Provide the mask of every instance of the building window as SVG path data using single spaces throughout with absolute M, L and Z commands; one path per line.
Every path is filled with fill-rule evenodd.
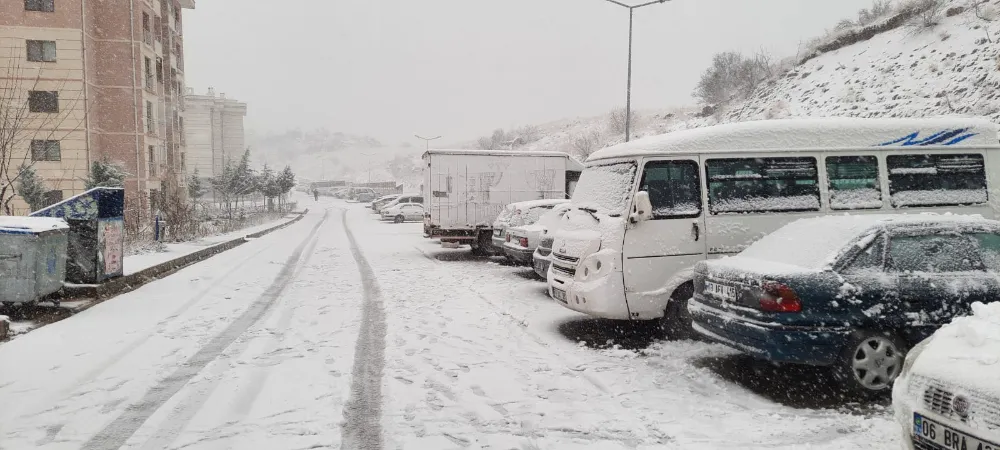
M 709 190 L 709 207 L 712 214 L 731 214 L 800 211 L 818 211 L 820 207 L 816 159 L 807 157 L 789 158 L 710 159 L 706 165 Z
M 162 58 L 156 57 L 156 79 L 158 84 L 163 84 L 163 62 Z
M 27 43 L 27 57 L 28 61 L 37 62 L 56 62 L 56 41 L 28 40 Z
M 30 144 L 32 161 L 61 161 L 61 145 L 59 140 L 32 140 Z
M 181 152 L 183 153 L 180 153 L 180 168 L 182 172 L 186 170 L 185 153 Z
M 147 132 L 155 135 L 156 129 L 154 118 L 154 113 L 153 106 L 152 102 L 148 101 L 146 103 L 146 114 L 147 128 Z
M 52 190 L 44 193 L 44 201 L 45 207 L 47 207 L 60 202 L 63 200 L 63 192 L 60 190 Z
M 29 111 L 35 113 L 59 113 L 58 91 L 29 91 Z
M 163 28 L 162 20 L 160 16 L 155 16 L 154 19 L 154 38 L 156 42 L 161 42 L 162 27 Z
M 27 11 L 50 12 L 54 12 L 55 7 L 54 0 L 25 0 L 25 10 Z
M 155 146 L 148 146 L 148 158 L 149 164 L 148 162 L 149 174 L 151 176 L 155 176 L 156 174 L 155 150 Z
M 152 65 L 152 61 L 149 57 L 144 57 L 144 62 L 145 84 L 148 90 L 152 92 L 154 89 L 154 78 Z

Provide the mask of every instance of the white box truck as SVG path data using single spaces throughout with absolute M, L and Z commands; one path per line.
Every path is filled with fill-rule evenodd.
M 583 169 L 582 164 L 564 153 L 549 152 L 476 150 L 429 150 L 423 155 L 424 229 L 426 237 L 438 239 L 443 243 L 468 244 L 476 254 L 490 254 L 493 222 L 504 207 L 511 203 L 530 200 L 569 198 Z

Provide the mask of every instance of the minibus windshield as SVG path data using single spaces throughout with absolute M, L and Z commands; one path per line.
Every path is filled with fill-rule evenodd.
M 572 202 L 575 207 L 591 209 L 596 212 L 613 216 L 624 214 L 629 203 L 629 198 L 636 175 L 637 167 L 635 162 L 618 163 L 592 166 L 585 169 L 582 174 L 573 196 Z

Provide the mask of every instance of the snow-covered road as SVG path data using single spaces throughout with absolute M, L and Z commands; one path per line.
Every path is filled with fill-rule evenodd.
M 821 377 L 760 367 L 719 346 L 693 342 L 655 342 L 569 311 L 548 300 L 542 282 L 531 279 L 531 271 L 471 257 L 467 250 L 449 250 L 421 237 L 420 224 L 381 224 L 363 207 L 322 198 L 300 222 L 0 346 L 0 447 L 4 449 L 297 449 L 320 448 L 371 449 L 644 449 L 661 448 L 896 449 L 898 431 L 883 406 L 857 407 L 826 399 Z

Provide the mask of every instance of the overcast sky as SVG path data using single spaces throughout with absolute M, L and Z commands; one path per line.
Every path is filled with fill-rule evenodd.
M 187 85 L 200 93 L 210 86 L 249 104 L 248 127 L 259 133 L 325 127 L 333 131 L 371 135 L 390 144 L 412 139 L 412 134 L 443 135 L 451 143 L 489 133 L 493 128 L 537 124 L 569 117 L 597 115 L 624 104 L 626 78 L 628 10 L 599 0 L 197 0 L 197 9 L 184 12 Z M 673 0 L 636 11 L 632 101 L 636 109 L 663 108 L 693 103 L 691 91 L 714 53 L 727 50 L 751 52 L 763 47 L 778 56 L 794 55 L 800 44 L 873 2 L 869 0 Z M 632 5 L 641 0 L 621 0 Z

